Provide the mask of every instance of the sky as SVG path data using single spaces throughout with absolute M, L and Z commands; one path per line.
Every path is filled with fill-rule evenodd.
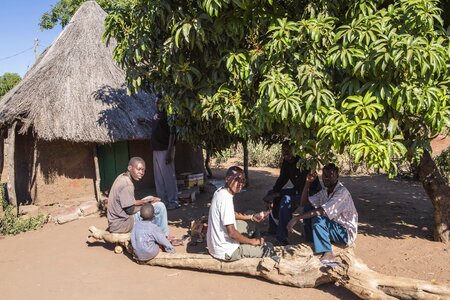
M 35 60 L 34 45 L 36 37 L 38 40 L 38 54 L 42 53 L 46 47 L 50 46 L 62 30 L 58 24 L 54 29 L 41 31 L 38 25 L 42 14 L 49 11 L 59 0 L 0 0 L 0 76 L 7 72 L 12 73 L 17 73 L 22 77 L 33 64 Z

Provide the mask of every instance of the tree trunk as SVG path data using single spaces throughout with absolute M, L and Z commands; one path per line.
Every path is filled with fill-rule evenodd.
M 334 267 L 324 266 L 313 252 L 312 248 L 307 245 L 290 245 L 283 247 L 276 247 L 278 259 L 268 258 L 247 258 L 232 262 L 224 262 L 213 258 L 209 255 L 185 253 L 171 254 L 162 252 L 155 258 L 144 263 L 151 266 L 158 266 L 178 268 L 185 268 L 203 271 L 212 271 L 222 273 L 244 274 L 263 278 L 274 283 L 302 288 L 307 287 L 316 287 L 325 283 L 333 282 L 348 289 L 358 296 L 363 299 L 450 299 L 450 287 L 442 284 L 435 284 L 425 281 L 384 275 L 376 272 L 367 267 L 361 260 L 354 257 L 353 248 L 337 249 L 336 255 L 339 265 Z M 130 234 L 112 234 L 92 226 L 88 229 L 92 232 L 89 236 L 90 241 L 101 240 L 123 246 L 132 254 L 132 250 L 128 239 Z
M 450 240 L 450 188 L 436 165 L 429 152 L 425 151 L 418 167 L 419 178 L 434 207 L 434 218 L 435 222 L 434 239 L 441 242 L 448 243 Z
M 0 182 L 1 180 L 3 171 L 4 159 L 4 138 L 3 131 L 1 128 L 0 133 Z
M 212 172 L 210 166 L 211 155 L 211 151 L 210 150 L 206 150 L 206 157 L 204 165 L 205 165 L 205 168 L 207 172 L 207 178 L 213 178 Z
M 94 189 L 96 200 L 98 203 L 103 199 L 101 199 L 100 180 L 100 174 L 98 158 L 97 151 L 97 144 L 94 143 L 93 146 L 93 160 L 95 173 L 93 182 L 94 184 Z
M 15 182 L 15 144 L 16 128 L 17 122 L 14 122 L 9 129 L 8 134 L 8 139 L 7 172 L 8 176 L 7 185 L 9 199 L 9 203 L 14 206 L 17 206 L 17 202 Z
M 248 154 L 248 145 L 246 141 L 244 141 L 243 143 L 242 141 L 243 149 L 243 158 L 244 172 L 247 180 L 246 183 L 245 187 L 249 187 L 249 174 L 248 169 L 249 165 Z

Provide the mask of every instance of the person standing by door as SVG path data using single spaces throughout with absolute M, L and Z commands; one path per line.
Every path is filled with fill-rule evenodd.
M 157 111 L 152 120 L 152 134 L 151 141 L 153 152 L 153 163 L 155 183 L 157 196 L 166 204 L 167 210 L 173 210 L 179 208 L 177 184 L 174 161 L 175 153 L 176 131 L 174 126 L 169 125 L 167 113 L 164 108 L 162 102 L 162 95 L 158 94 L 156 97 L 156 107 Z

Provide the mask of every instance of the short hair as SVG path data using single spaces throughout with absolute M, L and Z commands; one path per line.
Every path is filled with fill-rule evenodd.
M 154 215 L 154 208 L 152 204 L 150 203 L 146 203 L 141 207 L 140 212 L 140 216 L 141 216 L 143 220 L 147 220 L 149 221 L 153 219 Z
M 133 165 L 140 162 L 144 164 L 145 164 L 145 161 L 140 157 L 133 157 L 129 160 L 128 165 L 129 166 L 135 166 Z
M 330 163 L 326 165 L 323 168 L 323 170 L 329 170 L 335 172 L 337 174 L 339 174 L 339 169 L 334 163 Z
M 237 179 L 240 175 L 244 173 L 243 169 L 237 166 L 232 166 L 227 170 L 225 178 L 225 184 L 228 188 L 228 184 L 227 181 L 229 180 L 233 180 Z

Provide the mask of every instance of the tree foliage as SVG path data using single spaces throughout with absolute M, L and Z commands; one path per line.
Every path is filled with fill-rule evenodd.
M 176 114 L 184 138 L 194 142 L 204 142 L 210 148 L 219 149 L 236 140 L 264 138 L 269 141 L 288 137 L 296 141 L 299 154 L 309 158 L 312 165 L 330 160 L 336 152 L 349 151 L 355 161 L 365 160 L 371 166 L 384 169 L 392 174 L 396 172 L 397 162 L 407 154 L 409 158 L 419 158 L 424 149 L 429 150 L 429 139 L 449 128 L 449 39 L 443 27 L 439 2 L 435 0 L 363 1 L 324 0 L 318 1 L 287 0 L 283 1 L 223 0 L 157 1 L 138 0 L 126 9 L 111 11 L 106 21 L 105 41 L 114 38 L 119 42 L 114 51 L 115 58 L 126 69 L 131 90 L 152 87 L 164 91 L 170 112 Z
M 0 76 L 0 98 L 4 95 L 10 90 L 18 83 L 20 82 L 21 78 L 19 74 L 15 73 L 4 73 L 4 74 Z
M 39 25 L 41 29 L 51 29 L 55 27 L 59 22 L 60 27 L 65 27 L 78 9 L 86 0 L 59 0 L 55 5 L 51 7 L 50 11 L 43 14 L 40 19 Z M 107 12 L 120 9 L 126 7 L 133 5 L 133 0 L 97 0 L 96 2 Z

